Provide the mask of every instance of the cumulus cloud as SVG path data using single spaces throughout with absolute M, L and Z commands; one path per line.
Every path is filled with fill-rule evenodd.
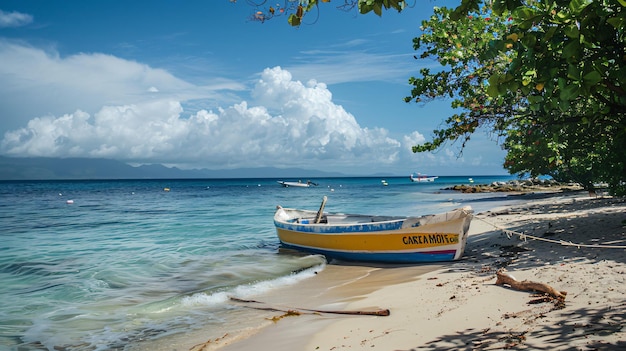
M 34 17 L 31 15 L 18 12 L 5 12 L 0 9 L 0 28 L 11 27 L 17 27 L 26 25 L 32 23 Z
M 198 86 L 181 79 L 164 70 L 109 55 L 84 53 L 62 57 L 53 49 L 46 50 L 0 39 L 0 95 L 0 114 L 3 122 L 0 126 L 0 154 L 9 156 L 86 157 L 115 159 L 132 163 L 160 163 L 186 168 L 208 168 L 212 169 L 271 166 L 329 170 L 353 174 L 367 174 L 377 171 L 404 173 L 410 170 L 473 164 L 446 152 L 435 154 L 414 154 L 410 148 L 427 140 L 420 132 L 407 130 L 404 136 L 392 136 L 386 128 L 361 126 L 356 117 L 335 102 L 326 84 L 316 80 L 300 81 L 293 78 L 291 71 L 278 67 L 265 69 L 251 88 L 221 77 L 215 77 L 210 85 Z M 240 91 L 252 98 L 244 102 L 233 93 Z
M 79 110 L 59 117 L 47 116 L 31 119 L 25 127 L 6 133 L 0 147 L 3 153 L 14 156 L 85 157 L 103 157 L 141 163 L 164 163 L 186 168 L 195 167 L 215 168 L 268 166 L 318 168 L 349 171 L 361 168 L 371 170 L 372 165 L 391 165 L 411 155 L 409 144 L 425 140 L 421 134 L 414 132 L 401 142 L 390 137 L 384 128 L 362 128 L 353 115 L 332 101 L 332 95 L 325 84 L 311 80 L 305 84 L 294 80 L 289 72 L 279 67 L 264 70 L 251 93 L 257 104 L 253 106 L 245 101 L 214 111 L 202 110 L 185 118 L 181 102 L 175 99 L 150 101 L 131 104 L 104 106 L 93 115 Z

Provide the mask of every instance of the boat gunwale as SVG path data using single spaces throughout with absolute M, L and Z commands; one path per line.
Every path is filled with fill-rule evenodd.
M 351 221 L 331 223 L 326 222 L 320 223 L 308 222 L 310 223 L 299 223 L 294 221 L 305 219 L 303 220 L 308 220 L 315 219 L 317 212 L 310 210 L 304 210 L 292 208 L 288 208 L 278 207 L 281 209 L 287 214 L 290 212 L 305 213 L 308 215 L 301 217 L 289 216 L 289 219 L 285 219 L 277 218 L 278 208 L 274 215 L 274 223 L 282 223 L 286 225 L 318 226 L 320 227 L 339 226 L 337 227 L 370 224 L 384 224 L 398 222 L 404 222 L 408 220 L 416 220 L 417 222 L 438 216 L 468 212 L 468 216 L 473 217 L 473 210 L 465 208 L 459 208 L 437 214 L 429 214 L 418 216 L 403 216 L 381 215 L 376 215 L 356 214 L 336 212 L 324 212 L 323 218 L 343 217 L 348 218 L 352 217 L 357 218 L 367 218 L 372 219 L 381 218 L 385 218 L 385 220 L 375 220 L 364 222 L 353 222 Z M 444 220 L 427 224 L 434 224 L 448 221 L 448 219 Z
M 401 221 L 405 221 L 408 219 L 421 219 L 434 216 L 435 215 L 413 216 L 402 216 L 380 215 L 374 215 L 358 214 L 335 212 L 324 212 L 324 217 L 343 217 L 348 218 L 352 217 L 357 218 L 367 218 L 374 219 L 378 217 L 381 218 L 387 218 L 387 220 L 363 222 L 345 222 L 345 224 L 323 223 L 294 223 L 293 221 L 300 219 L 314 219 L 317 214 L 316 211 L 291 208 L 281 208 L 286 212 L 296 212 L 310 214 L 310 216 L 302 217 L 292 217 L 291 215 L 289 220 L 283 220 L 277 219 L 275 215 L 273 220 L 288 224 L 317 225 L 325 226 L 336 225 L 368 224 L 375 223 L 387 223 Z M 454 212 L 453 210 L 448 212 Z
M 425 230 L 430 227 L 443 225 L 447 222 L 456 221 L 464 222 L 468 217 L 472 218 L 472 213 L 467 213 L 465 208 L 456 209 L 438 214 L 434 214 L 414 217 L 410 216 L 403 217 L 397 216 L 379 216 L 388 219 L 384 221 L 352 221 L 329 223 L 328 219 L 334 216 L 362 218 L 369 219 L 379 217 L 372 215 L 351 215 L 332 213 L 326 213 L 325 216 L 326 221 L 322 223 L 314 223 L 314 216 L 315 212 L 310 210 L 286 209 L 281 207 L 278 208 L 274 217 L 274 223 L 275 227 L 285 230 L 313 234 L 336 235 L 362 234 L 367 235 L 391 235 L 403 233 L 410 234 L 417 228 Z M 430 222 L 430 220 L 438 217 L 441 219 Z M 279 217 L 280 210 L 285 217 Z M 298 222 L 298 220 L 305 220 L 308 222 Z M 304 217 L 294 215 L 305 214 Z

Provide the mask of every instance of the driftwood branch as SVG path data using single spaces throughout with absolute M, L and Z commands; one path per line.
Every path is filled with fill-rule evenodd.
M 563 291 L 559 291 L 548 285 L 544 283 L 537 282 L 525 280 L 521 281 L 516 280 L 513 276 L 507 273 L 506 269 L 499 269 L 496 273 L 496 285 L 507 285 L 516 290 L 523 291 L 533 291 L 542 292 L 547 294 L 557 299 L 561 300 L 565 300 L 567 292 Z
M 382 316 L 389 316 L 391 312 L 387 309 L 383 309 L 372 311 L 366 311 L 354 310 L 350 311 L 334 310 L 325 310 L 307 309 L 301 308 L 293 309 L 295 308 L 284 309 L 272 307 L 251 306 L 251 308 L 262 310 L 268 310 L 272 311 L 285 312 L 295 314 L 298 310 L 303 311 L 317 313 L 337 314 L 352 315 L 359 315 Z M 264 303 L 259 301 L 253 300 L 247 300 L 231 297 L 230 299 L 233 301 L 245 303 L 251 303 L 262 304 Z

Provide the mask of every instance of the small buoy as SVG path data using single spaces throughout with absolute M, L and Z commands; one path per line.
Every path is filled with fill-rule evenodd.
M 66 203 L 68 204 L 72 204 L 75 202 L 72 200 L 67 200 Z

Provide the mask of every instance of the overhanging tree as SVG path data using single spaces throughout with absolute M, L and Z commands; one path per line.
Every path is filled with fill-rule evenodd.
M 454 9 L 436 7 L 432 16 L 421 24 L 422 35 L 414 39 L 414 48 L 420 53 L 415 58 L 421 60 L 430 58 L 438 61 L 442 67 L 435 71 L 427 68 L 421 69 L 419 78 L 411 77 L 408 82 L 413 86 L 410 96 L 405 98 L 406 102 L 426 103 L 434 99 L 445 98 L 452 99 L 451 106 L 459 112 L 445 119 L 445 128 L 434 131 L 433 141 L 413 147 L 414 152 L 434 151 L 447 142 L 461 140 L 462 148 L 480 126 L 489 128 L 499 136 L 503 136 L 511 125 L 511 117 L 517 109 L 523 108 L 525 102 L 517 92 L 507 92 L 495 97 L 488 94 L 489 89 L 488 78 L 504 70 L 511 57 L 505 52 L 494 52 L 491 48 L 494 38 L 501 37 L 510 24 L 510 18 L 494 17 L 486 7 L 453 20 Z
M 626 124 L 625 115 L 626 57 L 624 31 L 624 7 L 616 1 L 516 1 L 508 0 L 482 4 L 477 1 L 465 1 L 455 10 L 437 9 L 434 17 L 423 23 L 424 34 L 414 41 L 414 48 L 421 52 L 420 58 L 436 57 L 443 66 L 440 72 L 421 71 L 422 77 L 409 80 L 414 87 L 408 101 L 445 96 L 453 98 L 452 106 L 463 111 L 445 120 L 445 127 L 436 131 L 432 141 L 415 147 L 416 152 L 435 150 L 448 141 L 462 140 L 464 144 L 477 126 L 489 123 L 493 131 L 505 138 L 503 146 L 508 151 L 505 166 L 511 173 L 549 174 L 560 180 L 574 180 L 592 190 L 594 181 L 607 181 L 613 193 L 624 193 L 626 174 Z M 472 113 L 476 100 L 481 102 L 479 111 Z
M 286 17 L 289 24 L 296 27 L 301 25 L 304 19 L 312 16 L 316 16 L 311 20 L 311 24 L 315 22 L 320 11 L 319 7 L 321 3 L 330 3 L 332 0 L 285 0 L 277 2 L 264 0 L 247 0 L 248 3 L 256 8 L 255 12 L 251 17 L 252 20 L 262 22 L 275 18 Z M 373 12 L 381 17 L 384 10 L 394 9 L 399 12 L 406 8 L 407 4 L 405 0 L 345 0 L 337 1 L 336 7 L 341 10 L 348 11 L 356 9 L 362 14 Z M 229 0 L 233 3 L 237 0 Z

